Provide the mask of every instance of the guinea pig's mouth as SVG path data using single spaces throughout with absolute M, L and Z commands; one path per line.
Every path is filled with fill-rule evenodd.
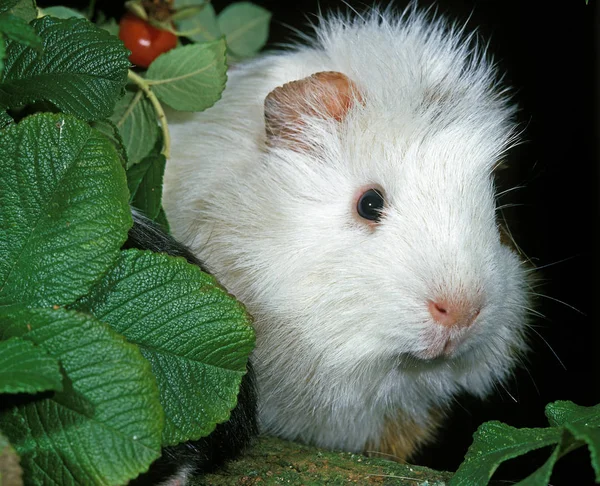
M 466 330 L 458 332 L 449 332 L 433 328 L 435 330 L 424 333 L 423 338 L 424 345 L 422 349 L 404 352 L 399 355 L 399 365 L 404 368 L 413 368 L 417 366 L 421 368 L 426 364 L 433 367 L 437 366 L 441 364 L 446 364 L 461 355 L 464 348 L 463 344 L 470 333 Z
M 447 365 L 449 360 L 447 358 L 443 357 L 424 358 L 420 353 L 412 352 L 406 352 L 398 355 L 397 367 L 403 370 L 411 370 L 422 371 L 425 369 L 434 369 L 438 367 Z
M 426 349 L 417 353 L 423 360 L 438 359 L 445 359 L 452 358 L 455 354 L 463 339 L 464 339 L 462 335 L 457 337 L 437 337 L 431 340 Z
M 443 326 L 433 325 L 424 330 L 421 337 L 424 344 L 424 348 L 414 353 L 423 360 L 442 359 L 451 359 L 461 354 L 461 349 L 464 343 L 472 332 L 472 328 L 465 327 L 457 329 L 448 328 Z

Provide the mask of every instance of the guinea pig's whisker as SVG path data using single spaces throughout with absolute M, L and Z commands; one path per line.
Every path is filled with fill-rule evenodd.
M 535 381 L 533 376 L 527 367 L 523 362 L 523 361 L 519 359 L 519 362 L 525 370 L 530 378 L 533 385 L 535 389 L 538 396 L 540 396 L 540 392 L 538 387 Z
M 499 382 L 500 387 L 504 390 L 515 403 L 519 403 L 519 401 L 510 393 L 505 385 L 501 382 Z
M 521 189 L 523 189 L 526 187 L 523 185 L 518 185 L 500 192 L 496 194 L 496 199 L 499 199 L 505 195 L 513 191 Z
M 518 306 L 523 309 L 524 309 L 530 314 L 535 316 L 549 321 L 549 319 L 547 316 L 540 312 L 525 306 Z
M 531 263 L 532 266 L 534 266 L 533 262 L 531 260 L 520 247 L 516 242 L 511 232 L 503 212 L 501 207 L 499 213 L 502 218 L 504 224 L 503 227 L 506 232 L 512 243 L 512 244 L 519 254 L 523 256 L 527 261 Z
M 397 460 L 399 459 L 398 457 L 392 454 L 386 453 L 379 451 L 371 450 L 367 450 L 366 449 L 365 454 L 371 454 L 375 456 L 376 457 L 386 457 L 393 458 Z
M 538 329 L 544 329 L 547 327 L 544 325 L 538 324 L 526 323 L 526 326 Z
M 583 316 L 587 316 L 587 314 L 575 307 L 559 299 L 544 294 L 533 292 L 530 294 L 538 297 L 542 297 L 556 302 L 562 304 L 567 307 L 575 311 Z
M 471 411 L 462 404 L 458 396 L 453 396 L 450 402 L 458 406 L 470 416 L 472 416 L 472 415 Z
M 566 367 L 558 355 L 544 337 L 537 331 L 533 328 L 531 328 L 528 326 L 546 345 L 550 350 L 560 364 L 562 368 L 566 371 L 567 369 Z
M 397 479 L 408 480 L 417 482 L 421 482 L 423 478 L 413 478 L 405 476 L 401 476 L 386 474 L 368 474 L 364 477 L 366 478 L 373 477 L 388 478 Z M 391 456 L 394 457 L 396 456 Z
M 496 211 L 501 211 L 504 209 L 515 207 L 518 207 L 525 206 L 525 204 L 519 203 L 508 203 L 506 204 L 505 204 L 496 208 Z
M 525 270 L 529 273 L 538 271 L 542 269 L 562 263 L 578 257 L 581 255 L 575 255 L 553 262 L 539 266 L 534 266 L 534 267 L 527 270 Z

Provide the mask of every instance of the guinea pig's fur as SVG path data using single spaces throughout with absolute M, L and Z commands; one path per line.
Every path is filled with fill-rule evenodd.
M 404 459 L 430 438 L 454 396 L 463 391 L 483 397 L 508 376 L 525 347 L 524 332 L 528 301 L 524 267 L 514 251 L 502 243 L 495 207 L 494 168 L 516 140 L 513 108 L 495 70 L 477 39 L 441 18 L 432 18 L 412 7 L 400 15 L 386 9 L 355 17 L 333 16 L 315 26 L 315 40 L 232 67 L 222 99 L 202 114 L 172 114 L 169 119 L 173 141 L 165 178 L 164 205 L 174 234 L 193 250 L 227 289 L 243 301 L 255 319 L 257 346 L 253 356 L 259 395 L 259 427 L 264 432 L 325 447 L 356 451 L 379 451 Z M 377 188 L 386 199 L 379 222 L 366 221 L 356 214 L 357 199 L 368 188 Z M 469 310 L 468 324 L 447 326 L 436 320 L 437 302 L 450 302 Z M 341 81 L 342 88 L 325 80 L 331 74 Z

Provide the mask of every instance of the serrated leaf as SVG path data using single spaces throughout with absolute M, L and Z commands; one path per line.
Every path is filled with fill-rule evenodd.
M 74 17 L 77 18 L 86 18 L 86 16 L 81 12 L 65 6 L 57 5 L 59 6 L 52 6 L 41 9 L 41 16 L 49 15 L 58 18 L 66 19 Z
M 596 477 L 596 481 L 600 482 L 600 404 L 590 407 L 580 406 L 569 401 L 557 401 L 546 405 L 546 415 L 551 425 L 558 426 L 562 425 L 567 429 L 574 438 L 587 444 L 590 453 L 592 465 L 595 471 Z
M 13 305 L 46 306 L 69 304 L 84 294 L 118 258 L 120 247 L 127 238 L 127 232 L 132 223 L 125 175 L 116 150 L 106 138 L 87 124 L 68 115 L 56 114 L 40 114 L 26 118 L 19 123 L 0 132 L 0 274 L 0 307 Z
M 29 22 L 37 17 L 37 9 L 36 5 L 35 0 L 3 0 L 3 8 L 9 5 L 13 5 L 7 10 L 11 13 L 23 19 L 27 22 Z M 0 9 L 1 12 L 6 11 L 1 8 Z
M 581 424 L 592 427 L 600 427 L 600 404 L 590 407 L 580 406 L 570 401 L 555 401 L 547 405 L 545 412 L 551 426 L 557 426 L 564 425 L 568 423 L 577 424 Z
M 517 486 L 547 486 L 551 477 L 553 468 L 559 456 L 561 448 L 557 446 L 552 453 L 546 462 L 539 468 L 527 477 L 517 483 Z
M 39 51 L 42 49 L 42 40 L 37 34 L 32 26 L 28 24 L 25 20 L 10 13 L 5 13 L 0 16 L 0 32 L 2 32 L 6 38 L 11 39 L 17 42 L 30 47 Z
M 502 462 L 546 446 L 560 443 L 562 432 L 561 428 L 518 429 L 496 421 L 491 421 L 481 425 L 473 436 L 473 442 L 468 451 L 463 462 L 450 481 L 450 486 L 487 484 L 495 471 Z
M 38 53 L 33 49 L 13 41 L 7 42 L 7 56 L 4 70 L 0 79 L 0 107 L 13 108 L 39 101 L 49 101 L 63 111 L 74 115 L 85 120 L 101 119 L 110 116 L 117 100 L 121 95 L 127 80 L 127 73 L 129 65 L 128 52 L 121 41 L 84 19 L 57 19 L 49 16 L 32 21 L 35 32 L 43 39 L 43 53 Z
M 12 8 L 17 4 L 18 0 L 0 0 L 0 14 L 10 10 Z
M 115 19 L 116 18 L 109 18 L 100 23 L 96 21 L 96 25 L 106 31 L 117 38 L 119 30 L 119 25 Z
M 120 132 L 114 123 L 109 119 L 103 119 L 89 123 L 92 127 L 100 132 L 109 139 L 117 151 L 121 159 L 121 165 L 125 168 L 127 167 L 128 163 L 127 153 Z
M 597 482 L 600 482 L 600 404 L 590 407 L 585 407 L 577 405 L 569 401 L 557 401 L 547 405 L 546 410 L 546 414 L 551 424 L 561 424 L 570 432 L 573 437 L 582 443 L 587 444 L 590 454 L 591 462 L 595 472 Z M 576 443 L 570 450 L 576 448 Z
M 128 250 L 122 252 L 121 260 L 82 302 L 82 308 L 88 309 L 99 319 L 108 323 L 131 342 L 138 344 L 142 353 L 150 362 L 158 383 L 166 419 L 162 445 L 170 445 L 208 435 L 214 428 L 216 423 L 226 420 L 237 399 L 237 394 L 248 356 L 253 346 L 254 337 L 249 318 L 241 304 L 223 290 L 212 277 L 184 260 L 146 251 Z
M 227 46 L 233 53 L 239 57 L 248 57 L 257 53 L 265 44 L 268 38 L 271 15 L 269 11 L 250 2 L 237 2 L 227 6 L 218 16 L 218 25 L 221 32 L 226 36 Z
M 143 94 L 142 90 L 128 90 L 125 95 L 117 103 L 110 119 L 118 128 L 126 148 L 128 159 L 128 168 L 138 163 L 152 151 L 160 132 L 156 114 L 150 102 Z
M 44 350 L 31 342 L 18 338 L 13 338 L 0 342 L 0 393 L 35 393 L 50 390 L 58 391 L 62 389 L 62 377 L 57 360 L 48 355 Z
M 1 33 L 0 36 L 0 76 L 1 76 L 4 69 L 4 64 L 6 56 L 6 46 L 4 37 Z M 7 113 L 3 110 L 0 110 L 0 112 Z
M 170 227 L 163 207 L 161 205 L 161 207 L 157 216 L 154 221 L 162 227 L 163 231 L 167 232 L 165 233 L 170 233 Z
M 204 3 L 204 8 L 198 13 L 188 18 L 177 20 L 176 23 L 178 31 L 185 33 L 185 36 L 197 42 L 202 42 L 213 41 L 221 37 L 221 33 L 218 26 L 217 17 L 213 6 L 209 3 Z M 196 0 L 176 0 L 174 4 L 176 9 L 200 3 Z
M 138 164 L 130 169 L 127 174 L 132 206 L 142 211 L 150 220 L 155 220 L 158 215 L 161 208 L 163 178 L 166 162 L 166 157 L 162 154 L 151 154 Z
M 69 387 L 49 397 L 8 407 L 0 415 L 0 427 L 21 455 L 21 463 L 31 484 L 89 485 L 100 484 L 123 484 L 147 469 L 151 462 L 160 455 L 160 436 L 163 423 L 163 417 L 155 381 L 147 361 L 140 355 L 139 350 L 105 325 L 91 316 L 63 309 L 27 309 L 15 315 L 0 317 L 0 327 L 5 337 L 18 336 L 36 343 L 61 362 L 68 379 Z
M 600 482 L 600 428 L 588 426 L 578 423 L 570 423 L 565 425 L 565 428 L 572 434 L 575 439 L 585 442 L 587 445 L 589 450 L 591 462 L 595 472 L 595 478 L 596 482 Z
M 3 486 L 23 486 L 22 474 L 22 470 L 19 463 L 19 458 L 14 449 L 4 435 L 0 433 L 0 484 Z
M 201 111 L 211 106 L 220 98 L 226 82 L 225 41 L 221 39 L 203 44 L 193 44 L 176 48 L 158 57 L 148 68 L 146 80 L 158 98 L 176 110 L 187 111 Z
M 4 129 L 6 128 L 10 125 L 14 123 L 14 121 L 10 115 L 5 111 L 0 111 L 0 129 Z
M 114 17 L 109 17 L 102 11 L 100 10 L 96 12 L 96 17 L 94 23 L 99 27 L 107 31 L 114 36 L 118 36 L 119 27 L 117 22 Z

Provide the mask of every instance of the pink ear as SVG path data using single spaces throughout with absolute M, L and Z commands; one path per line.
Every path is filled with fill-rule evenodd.
M 309 116 L 325 119 L 329 118 L 342 121 L 356 101 L 363 101 L 354 82 L 345 75 L 338 72 L 318 72 L 306 78 L 284 84 L 270 92 L 265 100 L 265 121 L 268 144 L 274 145 L 283 143 L 291 148 L 299 148 L 303 145 L 300 141 L 300 136 L 303 126 L 303 117 Z

